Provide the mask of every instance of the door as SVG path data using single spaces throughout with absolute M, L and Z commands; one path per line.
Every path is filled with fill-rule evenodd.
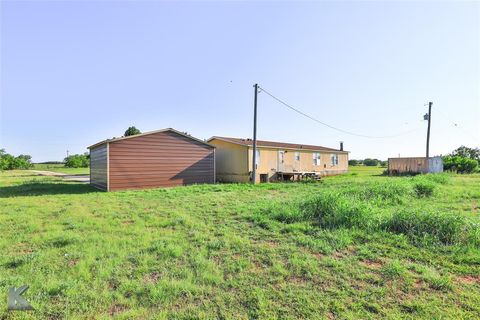
M 300 160 L 300 153 L 301 152 L 297 151 L 295 152 L 294 153 L 294 157 L 293 162 L 292 169 L 294 172 L 298 172 L 301 171 Z
M 285 170 L 285 151 L 281 150 L 279 150 L 278 153 L 278 160 L 277 171 L 282 172 L 286 171 Z

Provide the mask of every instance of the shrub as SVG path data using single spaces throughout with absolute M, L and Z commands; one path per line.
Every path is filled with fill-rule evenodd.
M 65 158 L 65 167 L 76 168 L 84 168 L 89 167 L 89 155 L 86 153 L 82 155 L 80 154 L 71 155 Z
M 443 159 L 444 166 L 444 170 L 455 171 L 453 172 L 464 173 L 474 173 L 478 165 L 478 161 L 476 160 L 465 157 L 457 156 L 444 156 Z

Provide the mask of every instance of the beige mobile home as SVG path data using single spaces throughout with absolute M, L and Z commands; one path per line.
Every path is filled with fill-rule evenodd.
M 293 180 L 308 176 L 315 177 L 340 174 L 348 171 L 348 152 L 343 150 L 343 146 L 339 149 L 328 148 L 320 146 L 295 144 L 278 142 L 257 140 L 256 182 L 266 182 L 278 180 Z M 214 136 L 207 141 L 216 147 L 216 172 L 217 180 L 221 182 L 247 182 L 251 180 L 253 155 L 253 141 L 249 139 L 231 138 Z

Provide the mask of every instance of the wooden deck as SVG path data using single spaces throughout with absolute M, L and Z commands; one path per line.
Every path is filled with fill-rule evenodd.
M 277 172 L 277 176 L 279 181 L 290 181 L 288 180 L 295 181 L 301 181 L 309 179 L 320 180 L 321 178 L 320 174 L 317 172 L 296 171 L 291 171 L 289 172 L 284 171 L 280 172 Z

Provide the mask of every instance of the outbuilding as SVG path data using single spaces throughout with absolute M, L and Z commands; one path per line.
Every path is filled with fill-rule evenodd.
M 443 160 L 440 156 L 425 158 L 427 157 L 408 157 L 388 158 L 388 171 L 390 175 L 412 174 L 425 173 L 436 173 L 443 172 Z
M 202 140 L 171 128 L 124 137 L 105 140 L 90 146 L 90 184 L 102 190 L 109 191 L 175 186 L 202 183 L 215 183 L 215 147 Z

